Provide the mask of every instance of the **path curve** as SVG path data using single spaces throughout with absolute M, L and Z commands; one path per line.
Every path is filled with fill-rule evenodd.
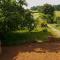
M 51 34 L 57 38 L 60 38 L 60 31 L 57 29 L 56 29 L 50 25 L 48 24 L 49 29 L 51 30 Z

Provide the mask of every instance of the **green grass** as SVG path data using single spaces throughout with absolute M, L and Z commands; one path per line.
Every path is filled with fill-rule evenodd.
M 46 28 L 44 33 L 43 30 L 39 32 L 23 32 L 25 33 L 21 32 L 20 33 L 18 32 L 10 32 L 6 34 L 5 33 L 5 37 L 4 44 L 9 45 L 13 45 L 26 43 L 30 42 L 39 41 L 37 40 L 42 41 L 47 41 L 48 36 L 48 32 L 46 30 Z
M 56 25 L 56 27 L 55 28 L 59 30 L 60 30 L 60 25 Z
M 51 36 L 57 39 L 56 40 L 56 41 L 59 40 L 60 40 L 60 30 L 59 32 L 60 25 L 54 24 L 48 24 L 48 31 L 49 31 Z
M 55 11 L 55 13 L 56 17 L 60 17 L 60 11 Z
M 60 24 L 50 24 L 51 26 L 59 30 L 60 30 Z

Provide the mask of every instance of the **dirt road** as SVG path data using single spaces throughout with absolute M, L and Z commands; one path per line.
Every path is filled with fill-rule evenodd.
M 1 56 L 0 55 L 0 60 L 60 60 L 60 42 L 51 43 L 53 42 L 49 43 L 35 43 L 25 44 L 21 46 L 13 46 L 7 47 L 3 47 L 4 50 Z

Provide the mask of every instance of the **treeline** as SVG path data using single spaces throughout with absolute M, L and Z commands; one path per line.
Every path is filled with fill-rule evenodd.
M 60 5 L 54 5 L 54 7 L 56 11 L 60 11 Z
M 31 10 L 36 10 L 41 11 L 43 8 L 43 6 L 33 6 L 32 8 L 31 6 Z M 53 6 L 55 9 L 55 11 L 60 11 L 60 5 L 53 5 Z

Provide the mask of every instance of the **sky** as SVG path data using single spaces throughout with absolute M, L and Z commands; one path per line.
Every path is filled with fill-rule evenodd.
M 56 5 L 60 4 L 60 0 L 26 0 L 27 4 L 28 4 L 27 8 L 29 8 L 33 6 L 42 5 L 46 3 L 54 5 Z

